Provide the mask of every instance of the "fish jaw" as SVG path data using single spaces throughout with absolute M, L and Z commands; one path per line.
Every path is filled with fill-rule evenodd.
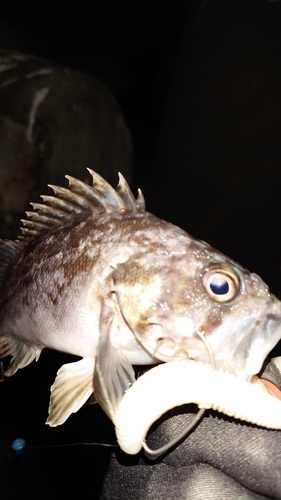
M 253 375 L 258 374 L 261 369 L 265 359 L 281 338 L 281 302 L 276 299 L 268 308 L 265 314 L 260 314 L 261 317 L 258 317 L 252 321 L 249 330 L 249 335 L 244 337 L 241 341 L 233 357 L 230 361 L 231 370 L 228 366 L 228 370 L 244 378 L 245 380 L 250 381 Z
M 154 351 L 154 355 L 163 361 L 168 362 L 183 359 L 191 359 L 205 363 L 211 363 L 210 355 L 201 336 L 204 335 L 212 353 L 215 367 L 225 370 L 250 382 L 252 376 L 259 373 L 266 358 L 281 338 L 281 302 L 272 295 L 268 304 L 262 304 L 260 310 L 243 318 L 234 315 L 227 318 L 225 322 L 208 334 L 205 329 L 204 321 L 196 318 L 196 322 L 186 317 L 167 318 L 160 326 L 155 324 L 153 334 L 142 341 L 144 346 L 150 353 Z

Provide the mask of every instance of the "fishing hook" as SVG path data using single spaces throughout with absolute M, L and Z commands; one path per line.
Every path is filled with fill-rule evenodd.
M 149 454 L 154 456 L 163 454 L 180 441 L 195 428 L 195 427 L 203 416 L 206 410 L 205 408 L 201 408 L 194 417 L 191 422 L 187 427 L 168 443 L 154 450 L 147 445 L 146 440 L 143 441 L 142 446 L 145 451 Z M 215 362 L 213 352 L 210 344 L 204 334 L 204 331 L 200 331 L 199 329 L 196 329 L 196 332 L 204 344 L 208 353 L 210 360 L 211 365 L 213 370 L 215 370 Z

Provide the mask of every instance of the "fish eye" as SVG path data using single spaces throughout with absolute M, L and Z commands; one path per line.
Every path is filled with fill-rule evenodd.
M 208 294 L 211 298 L 217 302 L 224 303 L 229 302 L 236 297 L 240 290 L 240 281 L 238 275 L 234 271 L 230 269 L 226 269 L 216 265 L 208 268 L 202 276 L 202 282 L 205 289 Z

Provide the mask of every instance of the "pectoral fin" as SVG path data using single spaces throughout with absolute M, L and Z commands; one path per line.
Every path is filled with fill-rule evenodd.
M 17 370 L 25 367 L 30 364 L 33 360 L 37 361 L 44 346 L 39 345 L 37 346 L 35 345 L 31 346 L 24 343 L 14 338 L 7 335 L 3 335 L 5 336 L 0 337 L 0 359 L 4 358 L 10 355 L 13 356 L 11 360 L 8 367 L 4 373 L 6 377 L 12 376 Z
M 108 303 L 104 303 L 102 308 L 100 322 L 100 338 L 95 365 L 94 384 L 95 390 L 94 394 L 97 401 L 109 417 L 114 421 L 116 410 L 127 389 L 133 384 L 135 380 L 134 371 L 131 364 L 127 358 L 117 346 L 112 342 L 110 333 L 116 325 L 115 321 L 117 312 L 114 305 L 112 307 Z
M 84 358 L 76 362 L 63 365 L 57 373 L 57 376 L 53 385 L 51 388 L 51 393 L 49 409 L 49 415 L 46 424 L 47 424 L 53 427 L 64 423 L 71 414 L 77 412 L 89 398 L 93 392 L 93 383 L 94 365 L 95 363 L 93 358 Z

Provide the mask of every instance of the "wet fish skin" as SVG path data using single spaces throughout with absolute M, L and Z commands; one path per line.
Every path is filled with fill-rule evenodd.
M 69 188 L 52 187 L 56 196 L 42 196 L 44 204 L 33 204 L 34 212 L 27 212 L 27 220 L 23 221 L 22 235 L 17 242 L 2 241 L 0 245 L 0 359 L 11 354 L 12 360 L 4 375 L 9 376 L 39 357 L 41 350 L 45 347 L 81 356 L 81 361 L 64 365 L 59 371 L 52 387 L 48 423 L 54 426 L 62 423 L 85 403 L 92 393 L 108 415 L 113 419 L 116 409 L 126 390 L 134 381 L 133 363 L 142 365 L 190 357 L 197 361 L 210 362 L 208 352 L 196 332 L 203 332 L 211 346 L 217 367 L 222 367 L 246 379 L 259 371 L 266 356 L 281 337 L 281 305 L 258 276 L 249 272 L 205 243 L 190 236 L 183 230 L 146 212 L 142 195 L 135 199 L 122 175 L 116 190 L 97 174 L 91 171 L 93 187 L 68 176 Z M 230 289 L 222 294 L 217 292 L 221 278 Z
M 177 238 L 185 235 L 183 231 L 158 219 L 147 212 L 129 213 L 121 214 L 90 215 L 70 221 L 24 246 L 11 274 L 7 277 L 0 299 L 1 314 L 0 330 L 3 334 L 7 332 L 26 340 L 29 344 L 36 344 L 85 357 L 95 355 L 99 335 L 98 330 L 101 303 L 113 290 L 112 275 L 117 263 L 128 261 L 133 255 L 146 254 L 147 250 L 152 251 L 156 248 L 156 255 L 161 255 L 161 251 L 178 252 Z M 122 324 L 130 338 L 135 339 L 124 321 Z M 170 228 L 171 242 L 162 243 Z M 116 338 L 113 331 L 113 339 L 118 342 L 119 331 Z M 147 354 L 141 348 L 140 352 L 147 358 Z

